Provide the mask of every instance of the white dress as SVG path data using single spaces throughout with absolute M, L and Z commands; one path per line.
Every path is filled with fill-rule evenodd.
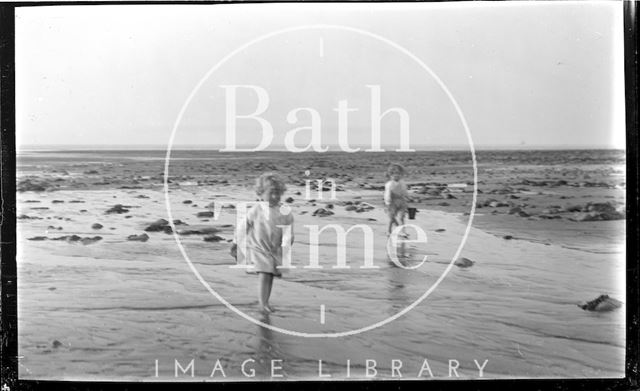
M 236 230 L 237 256 L 237 264 L 252 265 L 247 271 L 253 273 L 262 272 L 271 274 L 280 277 L 282 269 L 276 269 L 282 264 L 283 256 L 283 238 L 293 243 L 293 218 L 292 214 L 285 215 L 280 212 L 280 206 L 269 207 L 267 203 L 260 203 L 252 206 L 247 212 L 247 216 L 239 225 Z M 290 238 L 286 237 L 286 230 L 278 226 L 290 226 Z M 246 253 L 242 250 L 246 249 Z
M 389 217 L 392 218 L 400 217 L 407 211 L 407 205 L 408 191 L 406 185 L 402 180 L 398 181 L 390 180 L 385 184 L 384 201 Z

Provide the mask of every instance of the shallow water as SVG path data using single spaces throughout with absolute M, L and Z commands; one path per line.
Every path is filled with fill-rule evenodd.
M 376 360 L 377 377 L 391 377 L 391 359 L 402 360 L 404 377 L 416 377 L 426 358 L 434 377 L 449 377 L 449 360 L 458 360 L 461 377 L 479 377 L 474 360 L 487 361 L 483 377 L 623 376 L 624 363 L 624 308 L 611 313 L 595 314 L 580 310 L 575 304 L 605 292 L 624 301 L 624 261 L 621 253 L 599 254 L 520 240 L 508 241 L 473 228 L 461 255 L 477 262 L 469 269 L 454 268 L 426 300 L 391 323 L 360 334 L 339 338 L 305 338 L 288 335 L 252 324 L 220 303 L 198 281 L 179 252 L 172 235 L 151 232 L 148 243 L 128 242 L 122 238 L 140 231 L 145 222 L 153 221 L 164 209 L 162 192 L 145 190 L 117 194 L 117 202 L 135 205 L 128 220 L 122 215 L 103 215 L 103 210 L 114 201 L 103 191 L 56 192 L 55 198 L 67 201 L 48 211 L 38 211 L 44 220 L 18 221 L 19 321 L 20 377 L 31 378 L 155 379 L 155 359 L 159 378 L 174 378 L 175 359 L 184 367 L 194 358 L 194 376 L 208 378 L 218 358 L 228 378 L 246 379 L 240 369 L 244 360 L 254 358 L 257 376 L 270 376 L 270 360 L 281 360 L 286 378 L 318 378 L 318 359 L 323 361 L 323 372 L 345 378 L 347 359 L 351 362 L 349 376 L 356 378 L 366 376 L 365 360 Z M 365 270 L 355 267 L 363 243 L 357 234 L 347 244 L 352 270 L 332 270 L 336 245 L 327 239 L 321 253 L 322 270 L 295 269 L 275 281 L 272 301 L 278 312 L 265 319 L 256 311 L 256 277 L 232 268 L 227 243 L 207 243 L 194 236 L 183 240 L 188 255 L 205 281 L 239 310 L 270 325 L 306 333 L 342 332 L 368 326 L 399 312 L 425 292 L 448 266 L 465 227 L 457 215 L 422 210 L 415 222 L 426 230 L 429 240 L 412 251 L 429 258 L 419 270 L 406 270 L 389 266 L 384 255 L 384 224 L 381 211 L 366 213 L 376 234 L 376 263 L 381 269 Z M 58 242 L 36 242 L 24 240 L 44 232 L 54 216 L 72 216 L 72 221 L 54 220 L 65 228 L 54 235 L 75 233 L 81 236 L 97 234 L 89 226 L 96 221 L 103 223 L 102 241 L 87 246 Z M 322 219 L 305 215 L 296 215 L 294 259 L 308 259 L 304 226 Z M 176 202 L 175 218 L 194 223 L 193 209 Z M 51 196 L 30 194 L 29 199 L 41 198 L 44 204 Z M 325 305 L 325 325 L 320 322 L 320 305 Z M 347 212 L 338 212 L 343 220 L 354 222 Z M 313 207 L 293 205 L 294 213 Z M 70 199 L 83 199 L 85 204 L 70 204 Z M 134 199 L 137 194 L 149 195 L 148 199 Z M 231 232 L 223 231 L 220 235 L 231 238 Z M 219 370 L 212 379 L 223 379 Z M 53 348 L 54 339 L 63 345 Z M 91 210 L 78 215 L 79 208 Z M 446 226 L 445 233 L 433 232 Z
M 126 241 L 127 235 L 140 234 L 149 222 L 168 217 L 162 185 L 163 152 L 42 152 L 18 158 L 20 176 L 33 175 L 61 184 L 57 191 L 18 193 L 17 213 L 40 218 L 17 220 L 20 378 L 33 379 L 99 379 L 168 380 L 178 378 L 205 380 L 249 380 L 252 368 L 256 377 L 295 379 L 321 380 L 327 374 L 337 378 L 434 378 L 613 377 L 624 377 L 625 325 L 625 291 L 624 220 L 595 222 L 521 219 L 490 208 L 478 209 L 461 255 L 476 262 L 471 268 L 449 267 L 461 242 L 469 217 L 462 214 L 470 209 L 467 156 L 463 153 L 429 153 L 406 163 L 414 165 L 410 182 L 430 181 L 458 185 L 448 207 L 438 205 L 443 199 L 423 200 L 414 223 L 427 233 L 427 242 L 408 245 L 414 264 L 427 255 L 427 261 L 415 271 L 391 266 L 386 255 L 386 222 L 377 191 L 361 189 L 357 182 L 380 184 L 380 167 L 396 155 L 377 155 L 369 160 L 339 154 L 310 161 L 269 153 L 255 155 L 252 165 L 230 156 L 226 164 L 203 152 L 184 152 L 176 157 L 198 161 L 176 162 L 169 194 L 172 217 L 194 225 L 216 225 L 224 239 L 232 239 L 235 211 L 226 208 L 217 220 L 196 218 L 210 201 L 254 200 L 249 184 L 257 173 L 276 163 L 293 173 L 307 169 L 344 179 L 349 186 L 338 194 L 338 201 L 359 199 L 377 206 L 372 212 L 354 213 L 335 203 L 333 217 L 312 217 L 312 211 L 326 204 L 318 200 L 315 206 L 294 193 L 305 188 L 289 185 L 295 222 L 292 270 L 275 281 L 271 300 L 277 312 L 267 317 L 257 312 L 257 276 L 232 268 L 228 242 L 204 242 L 201 235 L 179 236 L 191 266 L 179 251 L 174 235 L 152 232 L 147 242 Z M 516 153 L 507 151 L 479 153 L 479 198 L 496 197 L 491 191 L 510 185 L 532 212 L 556 204 L 606 200 L 624 203 L 623 177 L 614 175 L 621 153 L 593 151 Z M 344 246 L 339 246 L 331 230 L 322 234 L 319 251 L 321 269 L 308 269 L 309 232 L 305 224 L 369 225 L 373 234 L 374 269 L 362 269 L 364 238 L 358 230 L 350 233 Z M 429 296 L 393 321 L 367 331 L 335 338 L 306 338 L 263 327 L 267 325 L 299 333 L 343 333 L 374 325 L 400 313 L 426 293 L 448 268 L 449 272 Z M 517 184 L 524 178 L 540 180 L 560 178 L 570 181 L 610 181 L 610 187 L 526 187 Z M 609 313 L 588 313 L 576 305 L 605 293 L 622 301 L 624 307 Z M 59 241 L 30 241 L 34 236 L 56 237 L 73 234 L 104 239 L 89 245 Z M 345 251 L 351 269 L 335 269 L 337 251 Z M 105 211 L 116 203 L 130 206 L 129 213 L 106 215 Z M 215 292 L 242 313 L 234 312 L 208 291 L 193 271 Z M 218 184 L 196 182 L 213 178 L 229 182 Z M 96 221 L 105 226 L 98 231 L 90 227 Z M 561 162 L 567 170 L 556 170 Z

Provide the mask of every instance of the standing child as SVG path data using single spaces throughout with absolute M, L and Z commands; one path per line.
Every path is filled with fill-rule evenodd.
M 406 185 L 402 179 L 405 174 L 405 170 L 403 166 L 393 162 L 387 169 L 387 175 L 388 181 L 385 185 L 384 202 L 390 219 L 388 227 L 388 234 L 390 235 L 395 227 L 404 225 L 405 216 L 407 211 L 407 202 L 409 197 Z M 401 256 L 405 257 L 404 242 L 401 249 Z M 404 232 L 401 236 L 405 236 Z
M 293 243 L 293 214 L 282 214 L 280 200 L 287 187 L 281 177 L 273 173 L 263 173 L 256 181 L 256 193 L 262 202 L 253 205 L 247 212 L 246 219 L 237 227 L 235 251 L 232 247 L 232 251 L 238 262 L 254 266 L 249 270 L 253 273 L 258 273 L 259 279 L 258 298 L 261 311 L 267 313 L 274 311 L 269 302 L 274 276 L 281 277 L 281 271 L 276 267 L 282 265 L 283 253 L 283 237 Z M 246 249 L 246 254 L 241 252 L 243 245 Z M 286 237 L 290 235 L 290 239 Z

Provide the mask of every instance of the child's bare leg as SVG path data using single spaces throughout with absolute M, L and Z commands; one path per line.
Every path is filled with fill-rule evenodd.
M 267 276 L 267 291 L 265 307 L 268 311 L 269 312 L 274 312 L 275 310 L 271 306 L 269 303 L 269 299 L 271 294 L 274 276 L 274 275 L 269 273 L 265 273 Z
M 260 309 L 263 311 L 267 311 L 269 295 L 270 295 L 271 285 L 272 281 L 270 281 L 272 276 L 268 273 L 258 272 L 259 280 L 259 293 L 258 291 L 259 303 Z
M 271 293 L 273 281 L 273 274 L 260 272 L 259 275 L 259 301 L 260 309 L 265 312 L 273 312 L 273 308 L 269 304 L 269 298 Z
M 403 227 L 400 232 L 400 236 L 404 239 L 406 239 L 407 238 L 406 233 L 404 230 L 404 223 L 405 225 L 404 217 L 404 213 L 403 213 L 398 216 L 395 217 L 396 224 L 399 226 Z M 405 245 L 404 240 L 402 240 L 400 244 L 400 255 L 402 258 L 406 258 Z

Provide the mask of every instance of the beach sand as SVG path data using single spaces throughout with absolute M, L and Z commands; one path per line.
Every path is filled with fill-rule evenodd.
M 366 378 L 366 360 L 375 360 L 377 378 L 392 378 L 392 360 L 401 360 L 403 379 L 416 378 L 426 358 L 434 378 L 479 378 L 477 363 L 487 361 L 482 374 L 486 378 L 624 377 L 625 339 L 625 288 L 624 151 L 499 151 L 478 153 L 478 205 L 469 234 L 460 255 L 475 262 L 468 268 L 453 267 L 433 292 L 413 309 L 388 324 L 365 332 L 340 338 L 306 338 L 276 332 L 250 322 L 217 300 L 196 278 L 191 265 L 209 286 L 244 314 L 276 327 L 303 333 L 338 333 L 370 326 L 398 313 L 421 297 L 450 266 L 467 227 L 472 203 L 473 180 L 469 153 L 451 152 L 400 154 L 330 154 L 326 156 L 278 153 L 224 155 L 203 151 L 175 153 L 171 160 L 169 197 L 172 217 L 185 223 L 176 229 L 218 228 L 216 242 L 203 240 L 206 234 L 177 234 L 192 265 L 183 258 L 173 233 L 143 231 L 151 222 L 168 217 L 163 188 L 164 152 L 22 152 L 18 158 L 17 243 L 20 379 L 175 380 L 175 360 L 184 368 L 193 360 L 195 380 L 249 380 L 240 369 L 246 359 L 258 378 L 271 378 L 272 359 L 286 378 L 318 380 L 318 361 L 322 359 L 322 373 L 346 379 L 348 359 L 350 379 Z M 212 202 L 255 201 L 251 184 L 256 175 L 274 169 L 288 176 L 290 205 L 295 221 L 294 268 L 275 281 L 271 301 L 277 312 L 267 317 L 257 312 L 257 277 L 235 268 L 230 252 L 236 210 L 225 207 L 217 218 L 196 216 Z M 427 232 L 428 242 L 409 245 L 415 259 L 428 258 L 416 271 L 390 266 L 385 251 L 387 223 L 381 200 L 387 162 L 400 160 L 409 170 L 407 179 L 419 210 L 414 223 Z M 359 232 L 351 233 L 344 249 L 338 247 L 333 232 L 321 234 L 320 270 L 305 269 L 310 255 L 308 225 L 333 223 L 348 227 L 366 223 L 374 233 L 374 260 L 379 269 L 362 269 L 364 240 Z M 336 200 L 305 200 L 304 179 L 334 177 L 339 187 Z M 577 306 L 604 293 L 623 302 L 621 308 L 608 312 L 589 312 Z M 351 269 L 333 269 L 338 250 L 345 250 Z M 360 212 L 347 209 L 348 203 L 370 203 L 374 209 Z M 335 213 L 329 217 L 312 216 L 319 207 Z M 146 241 L 127 240 L 130 235 L 149 235 Z M 119 203 L 127 212 L 105 213 Z M 219 359 L 226 377 L 212 369 Z M 456 373 L 450 373 L 451 359 L 460 364 Z M 74 234 L 80 239 L 51 240 Z M 189 370 L 178 379 L 191 380 Z

